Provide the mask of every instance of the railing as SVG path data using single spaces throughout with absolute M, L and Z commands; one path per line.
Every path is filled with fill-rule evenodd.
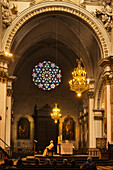
M 12 155 L 12 150 L 10 146 L 8 146 L 8 144 L 4 141 L 2 141 L 4 140 L 0 138 L 0 141 L 4 143 L 5 145 L 5 149 L 4 149 L 0 146 L 1 153 L 0 154 L 0 158 L 2 158 L 2 154 L 3 154 L 10 158 Z
M 88 154 L 93 157 L 100 157 L 101 159 L 101 154 L 99 149 L 95 148 L 89 148 L 88 150 Z

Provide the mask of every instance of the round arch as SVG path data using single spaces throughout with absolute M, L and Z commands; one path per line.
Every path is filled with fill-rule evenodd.
M 79 6 L 65 2 L 46 2 L 44 3 L 40 3 L 28 8 L 24 11 L 16 18 L 8 29 L 3 38 L 3 50 L 10 51 L 14 36 L 24 23 L 36 15 L 48 12 L 55 12 L 53 11 L 59 12 L 70 13 L 68 14 L 74 15 L 78 17 L 82 20 L 83 20 L 86 25 L 90 28 L 92 32 L 95 36 L 98 42 L 101 52 L 101 58 L 104 58 L 110 55 L 111 43 L 108 35 L 102 24 L 90 13 L 84 9 L 79 7 Z

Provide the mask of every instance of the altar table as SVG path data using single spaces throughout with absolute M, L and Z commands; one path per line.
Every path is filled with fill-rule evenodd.
M 73 143 L 60 143 L 62 144 L 58 144 L 57 147 L 57 154 L 66 155 L 72 155 L 73 153 Z

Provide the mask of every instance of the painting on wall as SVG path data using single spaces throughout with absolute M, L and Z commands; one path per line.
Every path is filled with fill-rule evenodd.
M 63 132 L 62 137 L 63 135 L 63 140 L 75 140 L 75 123 L 72 117 L 68 116 L 67 116 L 64 121 L 63 124 L 63 129 L 62 134 Z
M 28 119 L 24 117 L 22 118 L 18 121 L 17 132 L 17 139 L 30 139 L 30 123 Z

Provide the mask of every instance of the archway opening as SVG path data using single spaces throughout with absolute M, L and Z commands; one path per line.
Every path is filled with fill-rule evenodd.
M 100 48 L 96 39 L 94 35 L 88 27 L 78 18 L 74 18 L 70 16 L 64 15 L 64 13 L 45 13 L 41 15 L 35 17 L 30 20 L 24 24 L 22 28 L 19 29 L 13 40 L 11 50 L 15 57 L 15 62 L 9 65 L 9 73 L 17 76 L 17 80 L 13 83 L 14 97 L 15 101 L 14 104 L 13 109 L 15 116 L 21 114 L 27 114 L 31 116 L 33 115 L 34 105 L 37 104 L 38 110 L 42 108 L 47 104 L 52 108 L 54 107 L 54 103 L 58 103 L 62 113 L 63 117 L 67 115 L 72 115 L 74 118 L 74 122 L 78 125 L 78 123 L 80 100 L 76 97 L 75 93 L 70 91 L 68 83 L 71 78 L 71 73 L 76 65 L 76 59 L 82 57 L 83 63 L 85 67 L 89 77 L 98 79 L 98 71 L 97 62 L 101 56 Z M 62 80 L 58 87 L 49 91 L 45 91 L 40 89 L 35 86 L 32 80 L 32 71 L 35 65 L 44 61 L 48 61 L 56 63 L 62 71 Z M 78 149 L 79 137 L 79 127 L 80 126 L 76 126 L 75 132 L 76 136 L 73 142 L 76 148 Z M 60 132 L 62 135 L 62 128 L 60 125 Z M 17 147 L 15 143 L 15 148 Z

